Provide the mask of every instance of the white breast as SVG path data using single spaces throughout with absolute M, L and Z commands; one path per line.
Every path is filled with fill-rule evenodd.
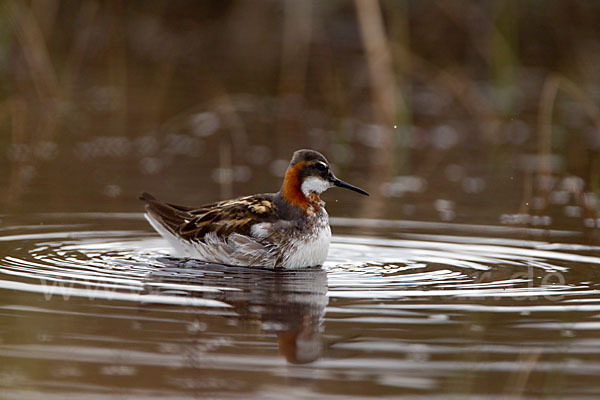
M 318 220 L 318 224 L 312 235 L 298 241 L 297 244 L 288 252 L 282 265 L 283 268 L 290 269 L 294 269 L 303 268 L 311 266 L 322 265 L 325 261 L 327 257 L 331 236 L 331 232 L 327 214 L 324 209 Z

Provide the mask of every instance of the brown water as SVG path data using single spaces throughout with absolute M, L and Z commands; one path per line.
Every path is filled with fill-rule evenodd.
M 380 223 L 399 230 L 394 234 L 373 228 L 369 236 L 347 234 L 354 229 L 377 225 L 377 220 L 333 219 L 334 236 L 330 256 L 323 267 L 287 272 L 233 268 L 168 257 L 167 245 L 146 227 L 141 214 L 83 214 L 71 213 L 5 217 L 0 242 L 5 255 L 0 259 L 0 381 L 3 399 L 43 398 L 51 399 L 178 398 L 351 398 L 387 397 L 494 398 L 591 398 L 600 390 L 598 270 L 600 247 L 571 244 L 580 234 L 567 231 L 536 231 L 513 228 L 437 223 L 416 227 L 414 222 L 386 220 Z M 527 235 L 531 240 L 510 239 Z

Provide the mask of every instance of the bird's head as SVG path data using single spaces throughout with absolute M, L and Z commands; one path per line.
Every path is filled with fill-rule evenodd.
M 343 181 L 337 178 L 330 169 L 329 163 L 325 157 L 317 151 L 304 149 L 295 152 L 285 175 L 284 182 L 281 191 L 283 198 L 292 204 L 307 208 L 308 204 L 316 201 L 320 202 L 319 195 L 326 190 L 335 186 L 345 188 L 365 195 L 369 195 L 366 191 Z

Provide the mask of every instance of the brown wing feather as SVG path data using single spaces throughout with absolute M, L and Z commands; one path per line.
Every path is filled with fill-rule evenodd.
M 162 222 L 164 226 L 182 238 L 188 240 L 202 240 L 207 233 L 214 232 L 219 236 L 225 236 L 235 233 L 246 235 L 250 235 L 252 225 L 263 222 L 277 222 L 276 207 L 270 194 L 249 196 L 210 204 L 195 208 L 176 205 L 162 202 L 147 193 L 143 193 L 141 199 L 147 202 L 146 209 L 156 219 Z

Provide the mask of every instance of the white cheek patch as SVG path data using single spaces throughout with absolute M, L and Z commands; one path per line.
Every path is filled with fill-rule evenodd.
M 317 177 L 310 177 L 305 179 L 301 186 L 301 189 L 304 195 L 307 196 L 312 192 L 319 194 L 323 192 L 332 186 L 330 182 L 321 178 Z

